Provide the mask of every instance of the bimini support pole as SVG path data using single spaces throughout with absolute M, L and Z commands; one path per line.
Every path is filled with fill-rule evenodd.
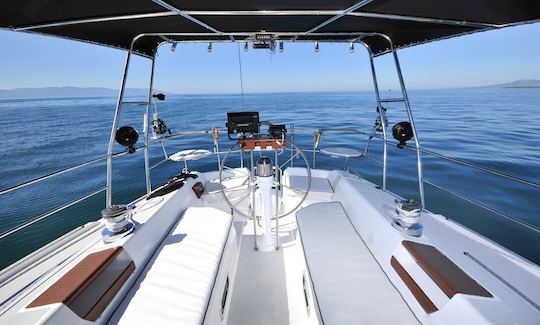
M 150 170 L 150 164 L 148 143 L 148 139 L 150 123 L 150 109 L 153 91 L 153 85 L 155 66 L 155 56 L 151 58 L 151 66 L 150 75 L 149 88 L 148 99 L 144 116 L 144 152 L 145 170 L 146 188 L 148 196 L 151 193 L 152 189 Z
M 420 200 L 421 206 L 423 210 L 425 208 L 425 204 L 423 180 L 423 171 L 421 153 L 420 148 L 420 141 L 418 137 L 412 113 L 410 106 L 408 97 L 399 62 L 398 55 L 392 43 L 392 53 L 394 60 L 399 80 L 403 98 L 408 117 L 410 123 L 412 128 L 415 145 L 417 160 L 417 165 L 418 181 Z
M 112 205 L 112 160 L 113 148 L 115 140 L 115 134 L 118 127 L 119 118 L 122 104 L 124 96 L 125 89 L 129 66 L 132 53 L 131 49 L 127 51 L 123 74 L 120 86 L 118 98 L 114 115 L 114 118 L 110 136 L 107 154 L 107 174 L 106 197 L 106 208 L 110 208 Z
M 373 58 L 373 54 L 371 50 L 368 45 L 363 42 L 361 42 L 367 50 L 368 52 L 373 81 L 377 104 L 377 110 L 381 121 L 383 136 L 383 164 L 382 183 L 382 187 L 383 191 L 386 191 L 387 167 L 387 129 L 386 120 L 384 115 L 384 111 L 380 101 L 380 96 L 375 67 Z
M 384 34 L 376 33 L 372 33 L 365 36 L 375 36 L 384 38 L 388 43 L 394 60 L 395 66 L 399 81 L 402 94 L 402 100 L 404 104 L 412 130 L 415 143 L 415 148 L 417 160 L 417 164 L 418 182 L 420 201 L 422 209 L 425 209 L 425 204 L 423 180 L 423 172 L 420 142 L 418 138 L 410 105 L 406 89 L 401 70 L 397 53 L 391 38 Z M 379 92 L 374 63 L 374 56 L 368 45 L 364 42 L 360 41 L 366 48 L 369 54 L 372 73 L 376 96 L 379 115 L 383 129 L 383 136 L 384 140 L 383 149 L 383 190 L 386 190 L 387 160 L 387 141 L 386 122 L 381 103 L 385 100 L 381 100 Z

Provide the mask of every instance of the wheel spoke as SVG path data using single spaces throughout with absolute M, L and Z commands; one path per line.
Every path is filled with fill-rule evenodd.
M 243 187 L 247 185 L 248 190 L 251 186 L 251 184 L 249 182 L 249 178 L 247 178 L 240 184 L 235 186 L 229 187 L 224 187 L 223 190 L 226 191 L 236 190 L 237 189 Z
M 280 169 L 283 169 L 284 166 L 298 156 L 301 153 L 298 151 L 297 150 L 296 154 L 289 158 L 286 162 L 281 165 L 280 164 Z
M 235 207 L 239 204 L 251 194 L 251 191 L 248 192 L 248 193 L 243 196 L 234 204 L 233 203 L 233 207 Z

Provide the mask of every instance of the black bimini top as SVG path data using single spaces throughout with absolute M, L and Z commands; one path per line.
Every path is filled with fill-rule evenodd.
M 153 56 L 159 44 L 165 41 L 237 41 L 253 40 L 260 33 L 270 34 L 273 39 L 283 41 L 315 41 L 346 42 L 361 41 L 368 45 L 375 55 L 385 53 L 390 49 L 389 42 L 376 33 L 384 34 L 393 40 L 396 49 L 464 34 L 538 21 L 540 17 L 540 0 L 365 0 L 359 1 L 341 0 L 101 0 L 15 0 L 0 3 L 0 28 L 37 33 L 84 41 L 129 50 L 133 39 L 142 34 L 151 34 L 137 39 L 133 46 L 135 52 L 142 55 Z

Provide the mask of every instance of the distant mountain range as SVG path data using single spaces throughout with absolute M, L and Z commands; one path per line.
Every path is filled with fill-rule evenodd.
M 0 89 L 0 99 L 33 98 L 48 98 L 71 97 L 115 97 L 119 94 L 117 89 L 94 87 L 46 87 L 42 88 L 20 88 L 5 90 Z M 470 87 L 473 88 L 540 88 L 540 80 L 534 79 L 530 79 L 528 80 L 519 80 L 508 83 L 476 87 Z M 132 88 L 126 88 L 126 97 L 144 96 L 148 95 L 148 89 Z M 155 89 L 155 93 L 162 92 Z
M 508 83 L 493 85 L 481 87 L 482 88 L 540 88 L 540 80 L 533 79 L 529 79 L 527 80 L 519 80 Z
M 118 90 L 116 89 L 93 87 L 46 87 L 42 88 L 19 88 L 7 90 L 0 90 L 0 98 L 4 99 L 25 98 L 48 98 L 71 97 L 114 97 L 118 96 Z M 127 97 L 136 96 L 148 96 L 148 89 L 132 88 L 127 88 L 125 94 Z M 154 91 L 159 93 L 159 90 Z

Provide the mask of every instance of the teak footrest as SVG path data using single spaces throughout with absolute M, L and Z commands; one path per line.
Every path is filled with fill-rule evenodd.
M 96 320 L 114 297 L 135 269 L 134 263 L 121 246 L 116 247 L 96 252 L 88 255 L 53 284 L 26 307 L 30 308 L 57 303 L 63 303 L 75 313 L 82 318 L 92 321 Z
M 493 297 L 489 292 L 468 275 L 445 255 L 435 247 L 410 241 L 403 241 L 402 244 L 413 257 L 420 266 L 442 290 L 451 299 L 455 294 L 459 293 L 484 297 Z

